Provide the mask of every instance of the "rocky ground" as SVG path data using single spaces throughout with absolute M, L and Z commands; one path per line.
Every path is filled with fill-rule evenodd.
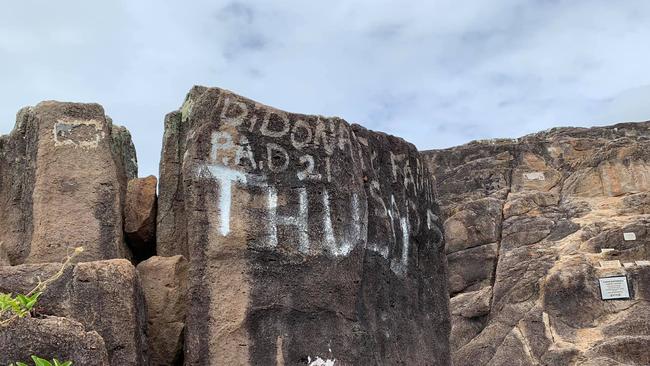
M 455 365 L 650 365 L 649 289 L 650 267 L 650 240 L 648 236 L 650 188 L 650 122 L 599 128 L 558 128 L 511 140 L 480 141 L 449 149 L 425 152 L 430 170 L 435 178 L 443 214 L 451 300 L 452 328 L 450 341 Z M 599 277 L 626 275 L 631 297 L 625 300 L 601 300 Z

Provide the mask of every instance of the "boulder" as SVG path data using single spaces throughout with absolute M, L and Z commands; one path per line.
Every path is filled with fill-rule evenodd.
M 17 362 L 32 364 L 32 355 L 51 360 L 55 358 L 63 362 L 72 360 L 74 365 L 95 366 L 110 366 L 105 345 L 101 336 L 96 331 L 86 331 L 81 323 L 67 318 L 47 317 L 42 319 L 34 318 L 25 318 L 16 320 L 6 327 L 0 327 L 0 364 L 5 365 Z
M 143 295 L 135 269 L 128 260 L 121 259 L 80 263 L 72 267 L 68 267 L 63 276 L 49 286 L 40 298 L 35 308 L 36 314 L 60 317 L 77 322 L 88 332 L 92 331 L 97 333 L 105 345 L 111 365 L 145 365 L 148 361 L 146 338 L 146 319 Z M 61 265 L 54 263 L 42 263 L 0 267 L 0 293 L 27 293 L 38 284 L 39 279 L 44 280 L 50 277 L 60 270 Z M 38 337 L 34 337 L 34 343 L 24 343 L 34 347 L 39 347 Z M 75 359 L 75 364 L 86 364 Z
M 128 182 L 124 212 L 124 230 L 127 242 L 132 251 L 134 259 L 137 261 L 148 258 L 155 254 L 156 248 L 155 249 L 157 198 L 156 194 L 157 180 L 153 175 L 148 177 L 131 179 Z
M 183 358 L 183 338 L 187 309 L 187 294 L 188 264 L 185 258 L 179 255 L 172 257 L 151 257 L 138 265 L 137 270 L 141 280 L 146 305 L 148 326 L 148 341 L 151 357 L 151 365 L 180 365 Z
M 436 178 L 446 232 L 452 314 L 452 330 L 451 341 L 454 365 L 647 365 L 648 315 L 650 311 L 647 292 L 650 270 L 650 243 L 648 236 L 647 202 L 650 191 L 650 122 L 593 128 L 557 128 L 516 139 L 479 141 L 448 149 L 423 152 L 431 174 Z M 599 278 L 616 275 L 627 276 L 631 298 L 607 301 L 601 299 Z M 488 292 L 491 296 L 490 302 L 479 301 Z M 489 208 L 488 202 L 503 203 Z
M 180 110 L 167 115 L 161 161 L 157 240 L 158 255 L 186 255 L 189 263 L 189 297 L 184 360 L 187 365 L 329 364 L 354 365 L 403 364 L 420 365 L 449 365 L 449 320 L 444 240 L 431 177 L 415 147 L 398 138 L 370 131 L 337 118 L 296 114 L 277 110 L 218 88 L 193 87 Z
M 18 114 L 15 129 L 8 135 L 0 137 L 0 224 L 3 228 L 0 238 L 10 264 L 49 262 L 61 262 L 74 247 L 83 246 L 85 250 L 78 260 L 85 261 L 129 257 L 128 251 L 123 242 L 122 223 L 122 203 L 126 188 L 127 173 L 124 167 L 124 155 L 135 156 L 135 152 L 125 129 L 114 126 L 99 104 L 84 104 L 47 101 L 32 107 L 23 108 Z M 114 132 L 120 144 L 113 140 Z

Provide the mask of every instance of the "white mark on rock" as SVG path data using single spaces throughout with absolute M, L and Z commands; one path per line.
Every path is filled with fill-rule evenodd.
M 435 222 L 438 222 L 438 216 L 433 213 L 430 209 L 427 209 L 427 225 L 428 229 L 432 229 L 432 227 L 435 227 Z
M 317 121 L 314 136 L 314 145 L 318 146 L 322 143 L 324 149 L 327 155 L 332 156 L 336 142 L 332 136 L 330 135 L 334 135 L 331 122 L 325 121 L 319 118 Z M 329 130 L 329 135 L 326 131 L 326 126 Z
M 287 169 L 289 164 L 289 156 L 287 152 L 284 148 L 277 144 L 273 143 L 267 143 L 267 162 L 268 166 L 271 171 L 276 173 L 281 172 Z M 279 160 L 283 161 L 280 163 L 277 161 Z
M 241 137 L 240 143 L 236 151 L 235 158 L 235 165 L 240 165 L 242 160 L 245 159 L 249 161 L 252 169 L 256 169 L 257 167 L 256 161 L 255 161 L 253 152 L 250 146 L 248 139 L 244 136 Z
M 297 215 L 293 216 L 279 216 L 277 213 L 278 203 L 277 190 L 273 187 L 268 187 L 269 230 L 269 246 L 273 248 L 277 246 L 278 242 L 277 233 L 277 225 L 288 226 L 293 226 L 297 229 L 298 235 L 298 250 L 302 253 L 307 253 L 309 249 L 308 220 L 308 200 L 306 188 L 301 188 L 298 190 L 299 194 L 299 207 Z
M 279 112 L 268 112 L 265 117 L 260 128 L 260 133 L 265 136 L 270 137 L 278 138 L 284 136 L 289 130 L 291 126 L 288 118 L 285 113 Z M 273 115 L 278 116 L 273 120 L 282 125 L 282 127 L 278 129 L 271 129 L 270 126 L 271 122 L 271 118 Z
M 304 169 L 297 172 L 296 174 L 299 180 L 304 180 L 308 179 L 313 180 L 320 180 L 322 176 L 318 173 L 314 173 L 315 163 L 313 156 L 307 154 L 300 157 L 299 160 L 301 164 L 306 165 Z
M 53 137 L 55 146 L 69 146 L 87 148 L 97 148 L 100 142 L 105 136 L 104 132 L 102 129 L 103 123 L 98 120 L 90 119 L 92 120 L 58 120 L 53 127 Z
M 237 126 L 241 125 L 248 114 L 248 106 L 244 103 L 240 101 L 233 101 L 228 97 L 226 97 L 224 107 L 221 113 L 221 120 L 223 120 L 225 125 Z
M 346 256 L 353 250 L 353 241 L 346 240 L 345 238 L 341 238 L 337 244 L 337 242 L 331 220 L 331 214 L 329 192 L 324 189 L 323 196 L 324 231 L 324 245 L 333 256 Z M 352 207 L 354 211 L 358 210 L 358 201 L 357 203 L 357 208 Z M 353 219 L 355 222 L 358 226 L 358 220 Z M 353 205 L 354 207 L 354 197 L 353 199 Z M 357 212 L 356 216 L 358 216 Z
M 636 236 L 634 232 L 626 232 L 623 234 L 625 242 L 626 241 L 632 241 L 636 240 Z
M 326 190 L 324 190 L 323 195 L 323 208 L 324 218 L 324 243 L 331 253 L 335 255 L 337 254 L 337 250 L 336 241 L 334 236 L 334 232 L 331 220 L 331 214 L 329 198 L 329 192 Z
M 523 174 L 524 178 L 528 180 L 536 180 L 543 181 L 545 180 L 545 176 L 543 172 L 529 172 Z
M 402 265 L 407 266 L 408 264 L 408 257 L 410 244 L 409 231 L 409 223 L 408 218 L 402 217 L 400 220 L 402 232 L 403 247 L 402 254 Z
M 291 132 L 290 137 L 293 147 L 298 150 L 302 150 L 307 144 L 311 143 L 313 137 L 313 133 L 310 127 L 306 121 L 302 120 L 297 120 L 294 125 Z M 297 139 L 297 130 L 302 130 L 305 132 L 303 137 L 301 139 Z
M 220 232 L 222 236 L 227 236 L 230 231 L 230 211 L 232 203 L 232 186 L 233 182 L 237 182 L 246 184 L 247 180 L 245 175 L 241 172 L 230 169 L 222 166 L 215 165 L 211 165 L 206 167 L 214 179 L 219 182 L 220 187 L 219 198 Z
M 211 136 L 211 142 L 212 144 L 210 157 L 212 162 L 216 162 L 219 157 L 221 151 L 225 150 L 229 150 L 235 148 L 235 144 L 233 142 L 232 137 L 229 133 L 221 131 L 214 131 Z M 228 165 L 229 157 L 224 155 L 221 160 L 224 165 Z
M 335 366 L 336 359 L 325 359 L 325 360 L 320 357 L 316 356 L 316 358 L 312 361 L 312 357 L 308 357 L 308 366 Z
M 389 250 L 388 246 L 384 245 L 379 245 L 375 243 L 368 243 L 366 248 L 381 255 L 384 259 L 388 259 Z

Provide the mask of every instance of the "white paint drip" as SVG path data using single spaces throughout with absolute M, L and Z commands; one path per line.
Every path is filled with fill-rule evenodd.
M 273 187 L 269 187 L 267 191 L 268 197 L 268 201 L 269 223 L 269 247 L 273 248 L 277 247 L 278 242 L 277 235 L 277 209 L 278 205 L 277 200 L 277 190 Z
M 335 366 L 336 359 L 331 359 L 333 360 L 327 359 L 324 360 L 320 357 L 316 356 L 316 358 L 312 361 L 311 357 L 308 357 L 308 366 Z
M 324 244 L 333 255 L 338 255 L 338 250 L 334 236 L 334 232 L 331 220 L 331 214 L 329 198 L 329 192 L 325 189 L 323 193 L 324 221 Z
M 402 265 L 407 266 L 408 264 L 408 257 L 410 244 L 409 235 L 409 223 L 407 218 L 401 218 L 400 220 L 402 232 L 403 245 L 402 250 Z

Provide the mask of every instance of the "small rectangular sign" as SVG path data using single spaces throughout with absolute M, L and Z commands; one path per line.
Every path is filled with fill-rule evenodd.
M 634 232 L 625 232 L 624 235 L 624 240 L 627 241 L 632 241 L 636 240 L 636 236 Z
M 627 277 L 625 276 L 617 276 L 613 277 L 599 278 L 600 287 L 602 300 L 625 299 L 629 299 L 630 297 L 628 286 Z

